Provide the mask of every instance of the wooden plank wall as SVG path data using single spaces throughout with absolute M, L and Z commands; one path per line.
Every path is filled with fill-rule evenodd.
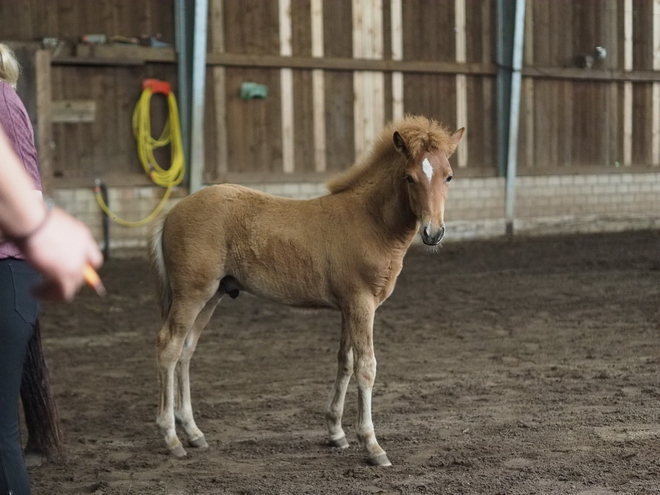
M 227 122 L 231 123 L 227 128 L 228 150 L 228 172 L 270 172 L 282 170 L 280 72 L 267 69 L 251 68 L 226 68 L 226 94 Z M 278 3 L 258 0 L 224 1 L 225 51 L 231 53 L 265 55 L 279 54 Z M 240 87 L 243 82 L 254 82 L 267 85 L 269 98 L 262 99 L 240 100 Z
M 347 169 L 355 161 L 354 136 L 353 73 L 348 71 L 325 71 L 325 84 L 326 94 L 325 98 L 326 118 L 326 157 L 328 171 L 337 171 Z M 324 54 L 328 57 L 352 57 L 352 9 L 351 0 L 323 0 L 324 26 Z
M 496 91 L 495 78 L 488 76 L 466 76 L 467 94 L 467 121 L 460 120 L 456 122 L 457 127 L 466 126 L 467 132 L 463 139 L 467 144 L 467 168 L 474 170 L 478 174 L 483 175 L 495 172 L 497 168 L 496 159 L 495 138 L 496 118 L 495 97 Z M 466 6 L 466 62 L 489 64 L 495 59 L 495 2 L 472 0 L 465 0 Z
M 3 39 L 22 41 L 32 41 L 47 37 L 55 37 L 73 42 L 77 42 L 82 34 L 101 33 L 111 36 L 116 35 L 129 37 L 160 33 L 166 38 L 173 38 L 173 2 L 169 0 L 98 0 L 94 1 L 66 0 L 1 0 L 0 5 L 0 32 Z
M 408 113 L 427 115 L 454 127 L 467 126 L 466 140 L 452 161 L 464 175 L 496 175 L 494 83 L 495 0 L 210 0 L 209 70 L 207 74 L 205 180 L 212 183 L 227 180 L 320 180 L 327 174 L 349 168 L 386 120 Z M 521 174 L 545 174 L 654 169 L 660 162 L 660 0 L 529 0 L 527 10 L 519 157 Z M 110 183 L 147 183 L 137 159 L 130 120 L 144 77 L 156 77 L 170 81 L 176 90 L 176 67 L 172 59 L 152 62 L 134 59 L 99 65 L 53 65 L 51 86 L 54 100 L 85 100 L 95 105 L 94 122 L 54 123 L 52 169 L 56 177 L 86 185 L 99 175 Z M 27 41 L 56 36 L 72 45 L 85 33 L 128 36 L 161 33 L 166 42 L 174 41 L 173 0 L 32 0 L 26 2 L 0 0 L 0 31 L 4 40 Z M 242 82 L 257 82 L 269 87 L 266 99 L 241 100 L 240 89 Z M 165 102 L 158 97 L 153 104 L 155 134 L 165 118 Z M 593 58 L 585 68 L 585 56 L 594 57 L 597 45 L 608 50 L 604 61 Z M 234 62 L 223 62 L 219 55 L 234 57 Z
M 493 14 L 494 0 L 209 0 L 209 53 L 249 57 L 278 57 L 298 59 L 327 59 L 339 64 L 357 59 L 356 68 L 315 69 L 260 66 L 256 64 L 230 65 L 212 64 L 207 74 L 207 102 L 205 116 L 205 181 L 212 182 L 227 180 L 302 180 L 305 176 L 316 180 L 351 166 L 388 119 L 414 112 L 438 119 L 453 127 L 467 125 L 468 135 L 457 155 L 459 165 L 471 173 L 493 175 L 494 171 L 493 73 L 457 75 L 437 63 L 475 63 L 492 67 Z M 53 171 L 60 185 L 88 185 L 98 176 L 112 185 L 148 183 L 137 159 L 131 128 L 131 115 L 145 77 L 155 77 L 170 81 L 176 91 L 176 67 L 172 60 L 146 63 L 133 53 L 124 61 L 67 65 L 55 61 L 52 70 L 52 99 L 82 101 L 95 108 L 94 121 L 53 124 Z M 168 43 L 174 40 L 173 0 L 29 0 L 29 9 L 24 2 L 0 0 L 0 33 L 9 40 L 24 41 L 56 36 L 68 44 L 58 55 L 75 55 L 75 45 L 83 34 L 97 33 L 130 37 L 160 33 Z M 359 65 L 370 60 L 436 64 L 430 72 L 420 68 L 381 72 Z M 269 96 L 265 99 L 241 100 L 240 89 L 242 82 L 256 82 L 268 86 Z M 153 98 L 154 134 L 158 134 L 167 113 L 162 97 Z M 160 157 L 166 164 L 167 153 Z
M 149 63 L 131 66 L 57 65 L 52 66 L 52 100 L 90 100 L 96 103 L 95 121 L 88 123 L 65 123 L 53 124 L 53 156 L 52 169 L 56 179 L 55 186 L 72 184 L 91 185 L 95 177 L 109 178 L 111 182 L 130 184 L 143 178 L 144 174 L 138 160 L 131 128 L 131 114 L 141 92 L 141 81 L 149 76 L 167 80 L 176 88 L 176 66 L 172 63 Z M 173 0 L 99 0 L 94 2 L 71 0 L 31 0 L 27 2 L 12 0 L 0 0 L 0 32 L 3 40 L 22 41 L 40 40 L 45 37 L 55 37 L 67 43 L 58 53 L 70 53 L 83 34 L 98 33 L 113 36 L 138 37 L 143 34 L 161 34 L 163 41 L 174 43 Z M 153 120 L 156 134 L 160 132 L 166 113 L 166 105 L 158 98 L 154 98 Z M 169 156 L 163 155 L 166 164 Z
M 208 146 L 205 179 L 211 183 L 226 180 L 265 180 L 269 175 L 287 173 L 305 174 L 345 169 L 353 163 L 353 71 L 316 71 L 299 69 L 255 68 L 257 67 L 224 67 L 224 90 L 218 90 L 219 77 L 215 71 L 215 91 L 208 90 L 207 99 L 219 114 L 226 107 L 226 119 L 207 118 L 207 123 L 214 122 L 215 136 L 225 127 L 228 152 L 226 158 L 210 152 Z M 212 38 L 218 32 L 224 32 L 224 46 L 211 46 L 211 52 L 250 55 L 278 55 L 298 57 L 352 57 L 351 0 L 289 0 L 290 8 L 284 11 L 290 13 L 290 47 L 282 53 L 279 28 L 282 15 L 277 1 L 251 0 L 212 0 L 212 9 L 223 12 L 222 16 L 210 17 L 209 24 Z M 240 87 L 243 82 L 255 82 L 268 86 L 267 99 L 241 100 Z M 283 105 L 281 85 L 289 76 L 282 77 L 283 71 L 290 71 L 292 88 L 288 88 Z M 292 109 L 291 135 L 282 127 Z M 285 165 L 284 152 L 287 143 L 294 145 L 286 151 L 292 162 Z
M 519 151 L 519 172 L 535 174 L 644 170 L 660 164 L 660 91 L 659 87 L 660 75 L 652 72 L 660 69 L 660 58 L 657 54 L 660 47 L 660 9 L 656 0 L 534 0 L 528 2 L 525 37 L 524 75 L 534 73 L 534 77 L 524 77 L 521 114 L 521 137 Z M 595 47 L 603 47 L 608 52 L 604 60 L 598 60 Z
M 126 67 L 54 66 L 52 72 L 52 92 L 54 100 L 90 100 L 96 102 L 96 117 L 93 123 L 67 123 L 53 124 L 54 160 L 53 170 L 56 178 L 73 179 L 70 184 L 92 184 L 94 178 L 101 177 L 110 181 L 130 184 L 133 177 L 141 179 L 144 173 L 137 157 L 136 145 L 131 126 L 132 113 L 142 90 L 141 85 L 143 79 L 148 78 L 162 79 L 171 82 L 176 91 L 176 68 L 170 64 L 152 64 L 142 67 Z M 152 127 L 154 136 L 159 136 L 167 115 L 167 106 L 163 96 L 157 95 L 152 98 Z M 166 153 L 158 155 L 161 165 L 168 166 L 170 156 Z
M 225 128 L 227 154 L 225 159 L 215 150 L 207 150 L 206 181 L 321 180 L 325 172 L 331 173 L 349 168 L 389 120 L 407 113 L 425 115 L 439 120 L 451 127 L 467 126 L 468 132 L 464 145 L 457 154 L 457 164 L 473 175 L 494 175 L 496 170 L 494 147 L 494 73 L 470 75 L 446 73 L 438 69 L 425 73 L 424 69 L 384 72 L 358 69 L 363 60 L 392 60 L 404 62 L 454 63 L 493 65 L 494 0 L 486 0 L 211 0 L 210 26 L 212 39 L 218 31 L 224 34 L 224 43 L 210 45 L 211 55 L 252 55 L 240 63 L 212 62 L 215 82 L 206 94 L 214 109 L 207 116 L 208 136 L 222 136 Z M 344 60 L 357 60 L 356 70 L 299 68 L 289 68 L 278 57 L 294 59 L 299 62 L 323 57 L 337 64 Z M 242 82 L 256 82 L 268 86 L 269 94 L 267 99 L 243 100 L 239 97 Z M 258 65 L 260 60 L 268 60 L 271 66 Z

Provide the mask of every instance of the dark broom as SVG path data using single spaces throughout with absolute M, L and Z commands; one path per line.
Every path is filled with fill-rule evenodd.
M 28 436 L 25 451 L 26 456 L 49 459 L 62 452 L 62 436 L 60 428 L 58 411 L 50 384 L 48 369 L 43 352 L 39 320 L 37 319 L 32 337 L 29 342 L 23 370 L 20 390 Z

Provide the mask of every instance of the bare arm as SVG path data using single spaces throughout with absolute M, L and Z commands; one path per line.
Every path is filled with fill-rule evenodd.
M 38 190 L 33 190 L 34 195 L 37 197 L 40 202 L 43 202 L 44 200 L 42 191 Z M 10 237 L 5 237 L 5 235 L 2 230 L 1 228 L 0 230 L 0 243 L 7 242 L 5 241 L 10 241 Z

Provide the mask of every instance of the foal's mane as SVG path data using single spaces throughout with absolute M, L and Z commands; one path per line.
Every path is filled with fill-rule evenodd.
M 440 150 L 445 152 L 449 156 L 454 152 L 456 145 L 451 139 L 452 135 L 449 129 L 435 120 L 420 116 L 407 116 L 402 119 L 389 123 L 374 141 L 369 152 L 344 173 L 328 181 L 327 187 L 331 194 L 337 193 L 351 189 L 362 181 L 366 177 L 372 175 L 376 168 L 389 167 L 394 172 L 405 166 L 405 161 L 394 146 L 393 137 L 395 131 L 401 135 L 407 147 L 409 155 L 414 158 L 425 151 Z

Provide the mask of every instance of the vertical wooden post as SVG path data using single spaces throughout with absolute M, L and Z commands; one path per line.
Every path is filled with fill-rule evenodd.
M 374 97 L 374 80 L 372 72 L 364 72 L 363 77 L 364 121 L 365 140 L 363 149 L 366 151 L 373 137 L 374 117 L 372 112 Z M 374 6 L 372 2 L 362 0 L 363 28 L 361 34 L 363 42 L 363 57 L 368 58 L 372 58 L 373 50 L 373 38 L 376 34 L 370 30 L 373 23 L 373 12 Z
M 215 140 L 217 163 L 216 168 L 216 178 L 224 181 L 228 170 L 227 114 L 226 105 L 226 77 L 225 68 L 217 65 L 213 70 L 216 134 L 216 140 Z M 223 53 L 225 50 L 224 27 L 224 0 L 212 0 L 211 7 L 211 21 L 212 51 L 215 53 Z
M 391 28 L 392 60 L 403 60 L 403 21 L 402 0 L 391 0 Z M 402 72 L 396 71 L 392 73 L 392 114 L 394 120 L 404 118 L 404 78 Z
M 354 71 L 354 118 L 355 156 L 359 158 L 369 146 L 384 124 L 384 74 L 380 72 Z M 383 59 L 383 17 L 382 0 L 353 0 L 352 4 L 353 22 L 353 58 Z
M 36 146 L 38 155 L 42 187 L 45 194 L 52 195 L 53 191 L 53 158 L 52 135 L 52 100 L 51 77 L 51 56 L 49 50 L 37 50 L 35 54 L 36 100 L 37 119 L 35 132 Z
M 652 150 L 651 161 L 652 165 L 656 166 L 660 165 L 660 82 L 654 82 L 652 88 Z M 653 24 L 653 41 L 652 45 L 653 55 L 653 71 L 660 71 L 660 0 L 653 0 L 653 8 L 652 12 Z
M 373 117 L 368 145 L 370 145 L 380 133 L 385 123 L 385 74 L 382 72 L 370 72 L 373 88 L 371 104 L 371 110 Z M 382 60 L 384 55 L 383 34 L 383 0 L 373 0 L 367 3 L 371 6 L 372 17 L 370 23 L 371 27 L 368 31 L 372 39 L 371 52 L 371 57 Z
M 618 81 L 608 83 L 607 101 L 605 103 L 607 111 L 606 118 L 609 124 L 609 129 L 606 137 L 608 149 L 606 163 L 611 164 L 622 160 L 622 150 L 621 146 L 622 142 L 622 116 L 620 110 L 621 101 Z M 607 19 L 607 36 L 605 36 L 605 45 L 607 49 L 607 57 L 605 61 L 605 68 L 610 69 L 619 69 L 620 40 L 619 29 L 620 24 L 619 15 L 619 10 L 620 0 L 607 0 L 605 7 L 609 12 Z
M 630 166 L 632 162 L 632 144 L 633 122 L 633 83 L 627 80 L 624 85 L 623 118 L 623 161 L 625 166 Z M 633 67 L 633 0 L 624 0 L 624 71 L 632 71 Z
M 292 69 L 288 68 L 280 69 L 281 89 L 281 111 L 282 133 L 282 147 L 283 169 L 284 173 L 293 173 L 295 168 L 294 147 L 294 133 L 293 74 Z M 291 0 L 279 0 L 279 18 L 280 52 L 281 56 L 292 56 L 292 31 Z
M 365 74 L 363 71 L 355 71 L 353 76 L 354 90 L 354 123 L 355 155 L 356 159 L 362 156 L 364 151 L 365 137 L 365 118 L 363 81 Z M 353 58 L 364 58 L 363 38 L 362 36 L 363 28 L 363 13 L 362 9 L 363 5 L 361 0 L 353 0 L 352 5 L 353 43 Z
M 496 127 L 492 121 L 490 116 L 495 117 L 496 97 L 496 78 L 482 78 L 482 94 L 484 115 L 488 116 L 486 121 L 491 123 L 483 127 L 484 157 L 484 164 L 491 164 L 496 166 L 497 159 L 494 135 L 496 131 Z M 481 2 L 482 31 L 481 34 L 482 56 L 481 61 L 488 64 L 492 63 L 495 57 L 496 45 L 493 41 L 496 33 L 496 17 L 494 16 L 493 1 Z
M 314 144 L 315 168 L 316 172 L 326 172 L 325 97 L 325 88 L 324 71 L 317 69 L 312 71 L 313 101 Z M 311 24 L 312 46 L 312 56 L 322 58 L 324 54 L 323 7 L 323 0 L 311 0 Z
M 466 0 L 455 0 L 455 29 L 456 51 L 456 62 L 461 63 L 465 63 L 467 58 L 466 49 Z M 457 74 L 456 79 L 456 115 L 457 127 L 467 126 L 467 115 L 468 111 L 467 98 L 467 79 L 465 74 Z M 461 141 L 458 146 L 457 151 L 458 167 L 466 167 L 468 163 L 468 141 L 469 137 L 467 134 Z
M 17 91 L 28 112 L 33 127 L 43 192 L 47 194 L 52 194 L 53 171 L 52 123 L 51 59 L 50 51 L 42 50 L 37 43 L 28 42 L 26 43 L 9 43 L 22 67 L 22 74 L 18 82 Z

